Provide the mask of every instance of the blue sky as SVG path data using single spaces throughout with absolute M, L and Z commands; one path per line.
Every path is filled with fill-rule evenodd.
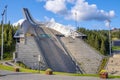
M 106 19 L 110 19 L 111 21 L 111 26 L 114 27 L 119 28 L 120 26 L 120 10 L 119 8 L 120 4 L 119 0 L 0 0 L 0 12 L 1 14 L 3 10 L 5 5 L 8 5 L 7 14 L 8 17 L 7 20 L 10 20 L 11 23 L 14 23 L 18 21 L 19 20 L 24 18 L 22 11 L 22 8 L 28 8 L 32 15 L 34 19 L 36 19 L 40 21 L 48 21 L 52 19 L 56 20 L 55 21 L 64 25 L 69 25 L 76 26 L 75 24 L 75 20 L 77 20 L 77 25 L 81 27 L 84 27 L 88 29 L 108 29 L 105 25 L 105 21 Z M 1 17 L 0 15 L 0 19 L 1 21 Z

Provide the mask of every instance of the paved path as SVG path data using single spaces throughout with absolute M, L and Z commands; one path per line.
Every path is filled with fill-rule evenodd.
M 106 79 L 101 79 L 97 77 L 87 77 L 73 76 L 67 76 L 53 75 L 48 75 L 38 74 L 24 73 L 18 72 L 20 73 L 5 71 L 1 71 L 0 69 L 0 74 L 4 75 L 0 77 L 0 80 L 104 80 Z M 120 79 L 109 79 L 112 80 L 120 80 Z M 108 78 L 107 80 L 109 80 Z

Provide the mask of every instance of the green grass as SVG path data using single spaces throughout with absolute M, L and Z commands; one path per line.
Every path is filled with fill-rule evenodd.
M 22 67 L 23 68 L 27 68 L 28 70 L 28 68 L 25 64 L 20 61 L 19 61 L 15 64 L 18 66 Z
M 84 76 L 95 77 L 99 77 L 99 75 L 97 74 L 84 74 L 72 73 L 58 72 L 53 72 L 54 75 L 69 76 Z M 15 70 L 15 68 L 10 66 L 7 66 L 0 64 L 0 70 L 4 70 L 13 71 Z M 39 71 L 38 70 L 34 70 L 22 68 L 20 68 L 20 72 L 34 73 L 38 73 Z M 120 76 L 114 76 L 110 75 L 109 77 L 110 79 L 115 78 L 120 78 Z M 45 71 L 40 71 L 40 74 L 45 74 Z
M 60 75 L 71 76 L 90 76 L 97 77 L 99 75 L 93 74 L 81 74 L 71 73 L 59 72 L 55 72 L 52 74 L 56 75 Z M 0 63 L 0 70 L 4 70 L 15 71 L 15 68 L 14 67 L 2 65 Z M 37 70 L 26 69 L 24 68 L 20 68 L 20 72 L 24 72 L 33 73 L 38 73 L 39 71 Z M 45 71 L 40 71 L 40 72 L 41 74 L 45 74 Z
M 116 78 L 120 78 L 120 76 L 115 76 L 109 75 L 110 80 L 111 79 Z
M 106 57 L 104 58 L 103 59 L 100 66 L 99 65 L 98 73 L 102 70 L 103 70 L 108 60 L 108 58 Z
M 14 68 L 10 66 L 5 66 L 1 64 L 0 65 L 0 70 L 3 70 L 14 71 Z
M 6 70 L 11 71 L 15 71 L 15 67 L 9 66 L 7 66 L 0 64 L 0 70 Z M 36 70 L 27 69 L 23 68 L 20 68 L 20 72 L 24 72 L 37 73 L 39 71 Z
M 120 46 L 112 46 L 112 50 L 120 50 Z

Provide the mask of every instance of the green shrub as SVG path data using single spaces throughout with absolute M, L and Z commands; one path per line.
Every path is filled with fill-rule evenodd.
M 108 58 L 107 57 L 103 58 L 103 59 L 100 66 L 98 70 L 98 72 L 99 74 L 101 70 L 103 70 L 106 65 L 106 64 L 108 60 Z
M 52 69 L 49 68 L 44 72 L 48 75 L 52 75 L 53 73 Z

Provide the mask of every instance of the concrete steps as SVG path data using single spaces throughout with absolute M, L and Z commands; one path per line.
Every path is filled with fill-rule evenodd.
M 90 47 L 90 46 L 80 39 L 77 38 L 73 39 L 69 37 L 62 37 L 61 40 L 63 43 L 71 53 L 76 59 L 79 63 L 79 66 L 82 67 L 82 68 L 85 72 L 89 74 L 93 74 L 97 72 L 99 66 L 102 59 L 102 56 L 96 51 Z

